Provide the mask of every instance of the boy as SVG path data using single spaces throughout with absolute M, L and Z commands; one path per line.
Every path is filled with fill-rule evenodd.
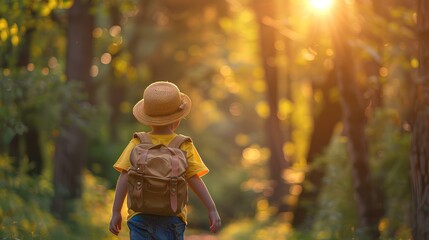
M 133 114 L 138 121 L 151 127 L 151 131 L 148 134 L 153 144 L 162 144 L 166 145 L 176 137 L 175 129 L 179 126 L 181 119 L 185 118 L 189 113 L 191 108 L 191 99 L 185 94 L 180 92 L 177 86 L 169 82 L 160 81 L 153 83 L 146 88 L 144 92 L 143 97 L 133 108 Z M 187 212 L 186 207 L 176 216 L 163 216 L 144 214 L 128 209 L 128 226 L 130 230 L 130 240 L 151 239 L 163 240 L 176 239 L 183 239 L 187 219 Z M 210 230 L 214 233 L 220 229 L 221 221 L 214 202 L 201 177 L 209 171 L 200 157 L 192 141 L 186 141 L 179 148 L 186 152 L 186 156 L 188 163 L 188 167 L 186 171 L 186 179 L 188 184 L 208 210 L 208 215 L 210 223 Z M 117 183 L 109 230 L 116 235 L 120 232 L 122 219 L 121 210 L 127 191 L 128 170 L 131 165 L 130 160 L 130 155 L 133 148 L 141 142 L 138 138 L 133 138 L 124 150 L 114 166 L 120 173 Z

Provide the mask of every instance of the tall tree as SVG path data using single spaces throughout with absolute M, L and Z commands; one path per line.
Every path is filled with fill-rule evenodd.
M 264 72 L 264 77 L 267 87 L 266 96 L 270 111 L 269 115 L 265 122 L 267 143 L 271 152 L 269 163 L 270 176 L 272 183 L 272 194 L 269 199 L 271 204 L 277 207 L 280 212 L 290 211 L 290 207 L 283 200 L 288 193 L 289 187 L 283 178 L 283 173 L 286 168 L 290 166 L 286 159 L 283 151 L 284 137 L 278 116 L 278 85 L 278 68 L 276 62 L 276 53 L 277 51 L 275 47 L 276 33 L 275 29 L 267 23 L 275 16 L 275 2 L 271 0 L 256 0 L 254 3 L 254 10 L 256 14 L 259 25 L 259 37 L 260 55 Z
M 19 3 L 19 8 L 24 9 L 23 14 L 19 15 L 4 13 L 3 17 L 13 22 L 19 23 L 17 26 L 23 30 L 19 43 L 15 46 L 7 41 L 2 41 L 2 47 L 5 51 L 0 59 L 0 67 L 7 69 L 17 69 L 15 78 L 15 84 L 20 90 L 21 94 L 16 94 L 20 97 L 15 98 L 15 103 L 21 111 L 28 111 L 27 114 L 22 114 L 22 121 L 26 127 L 25 131 L 21 133 L 17 132 L 8 144 L 8 153 L 14 160 L 13 164 L 17 167 L 21 165 L 25 156 L 30 166 L 29 173 L 33 175 L 37 175 L 41 174 L 43 165 L 41 149 L 39 137 L 39 130 L 33 120 L 31 119 L 35 114 L 33 109 L 28 109 L 25 104 L 28 97 L 28 83 L 29 79 L 25 79 L 25 70 L 30 62 L 30 47 L 32 43 L 33 34 L 36 30 L 37 26 L 36 22 L 40 17 L 35 10 L 37 4 Z M 17 7 L 12 2 L 5 3 L 6 9 L 13 9 Z M 29 19 L 33 20 L 29 24 Z M 40 3 L 41 7 L 44 4 Z
M 121 113 L 120 112 L 120 104 L 124 101 L 126 94 L 126 88 L 122 77 L 111 77 L 115 76 L 113 68 L 110 68 L 108 73 L 109 79 L 109 103 L 111 107 L 110 122 L 109 127 L 110 125 L 110 139 L 116 140 L 118 135 L 117 128 L 120 118 Z M 116 27 L 121 26 L 121 19 L 122 15 L 119 9 L 119 1 L 113 1 L 109 3 L 110 23 L 111 27 L 115 26 Z M 122 49 L 112 55 L 112 60 L 120 54 Z
M 82 171 L 85 164 L 86 152 L 86 137 L 81 125 L 76 121 L 64 118 L 62 126 L 60 130 L 60 134 L 55 144 L 54 165 L 54 176 L 53 180 L 54 184 L 53 212 L 58 216 L 67 217 L 70 212 L 70 201 L 79 198 L 82 193 Z M 90 84 L 91 82 L 90 71 L 92 58 L 93 42 L 92 34 L 94 23 L 94 16 L 91 14 L 92 0 L 75 0 L 72 7 L 69 9 L 67 35 L 68 42 L 66 51 L 66 75 L 68 81 L 75 81 L 82 84 L 83 91 L 92 96 L 93 89 Z M 63 116 L 69 115 L 67 111 L 74 111 L 65 106 Z M 80 102 L 78 107 L 85 107 L 86 102 Z
M 378 229 L 378 223 L 381 216 L 378 210 L 375 191 L 371 179 L 369 165 L 369 158 L 368 145 L 365 134 L 365 128 L 366 122 L 364 105 L 357 85 L 354 69 L 352 49 L 349 43 L 348 22 L 348 14 L 346 2 L 343 0 L 336 1 L 332 24 L 332 40 L 334 47 L 336 76 L 340 92 L 340 99 L 343 115 L 344 132 L 348 140 L 348 146 L 349 158 L 351 163 L 353 184 L 355 199 L 357 204 L 360 228 L 373 239 L 377 238 L 379 234 Z
M 424 0 L 417 0 L 417 30 L 419 45 L 419 77 L 417 85 L 417 95 L 415 103 L 416 115 L 412 133 L 412 149 L 410 161 L 411 165 L 412 197 L 413 195 L 412 206 L 412 228 L 413 238 L 417 240 L 424 239 L 429 239 L 429 193 L 429 129 L 429 44 L 429 2 Z
M 21 135 L 22 134 L 16 134 L 12 140 L 9 145 L 9 155 L 15 159 L 14 164 L 17 168 L 21 164 L 25 154 L 28 159 L 29 164 L 31 167 L 28 172 L 33 175 L 37 175 L 41 174 L 43 167 L 43 162 L 39 136 L 39 131 L 32 120 L 28 120 L 27 114 L 23 116 L 23 121 L 27 127 L 27 131 Z M 35 30 L 34 26 L 29 26 L 25 31 L 22 38 L 24 42 L 20 44 L 18 53 L 18 60 L 16 66 L 18 68 L 25 69 L 30 62 L 30 48 L 32 40 L 32 34 Z M 34 15 L 32 11 L 30 11 L 30 15 Z M 17 105 L 21 105 L 23 103 L 18 102 Z M 23 150 L 21 147 L 23 144 L 25 147 Z M 26 93 L 24 90 L 24 97 Z
M 324 169 L 320 167 L 316 168 L 312 167 L 316 157 L 328 146 L 332 137 L 336 125 L 341 119 L 341 107 L 338 99 L 332 97 L 332 92 L 337 89 L 335 69 L 329 72 L 324 82 L 318 86 L 314 86 L 315 90 L 320 90 L 322 94 L 324 101 L 320 111 L 315 117 L 313 123 L 313 128 L 309 148 L 307 155 L 307 164 L 310 168 L 306 174 L 304 187 L 299 199 L 299 203 L 295 211 L 295 216 L 293 220 L 293 226 L 301 228 L 310 228 L 312 224 L 311 219 L 315 219 L 310 210 L 315 209 L 322 183 L 323 176 L 325 176 Z

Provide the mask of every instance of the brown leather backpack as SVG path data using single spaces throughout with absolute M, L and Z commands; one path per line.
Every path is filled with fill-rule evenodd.
M 128 199 L 130 208 L 134 211 L 149 214 L 168 216 L 174 216 L 181 212 L 188 200 L 188 190 L 186 178 L 186 172 L 188 165 L 186 153 L 180 149 L 181 144 L 187 141 L 192 141 L 191 138 L 182 135 L 178 135 L 166 146 L 162 144 L 154 145 L 147 133 L 135 133 L 133 136 L 139 138 L 141 143 L 134 147 L 130 156 L 131 166 L 128 171 Z

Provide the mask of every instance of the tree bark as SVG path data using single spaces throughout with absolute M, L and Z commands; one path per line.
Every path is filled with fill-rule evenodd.
M 269 198 L 271 205 L 277 207 L 279 212 L 283 212 L 290 211 L 290 206 L 282 200 L 288 193 L 289 187 L 283 178 L 283 171 L 291 165 L 286 160 L 283 151 L 284 138 L 280 123 L 278 116 L 278 69 L 276 63 L 276 50 L 274 44 L 275 44 L 276 34 L 275 29 L 263 22 L 275 15 L 275 10 L 274 1 L 270 0 L 258 0 L 254 2 L 254 8 L 259 24 L 259 30 L 260 54 L 264 71 L 264 78 L 266 82 L 267 89 L 266 94 L 268 105 L 269 105 L 270 113 L 265 123 L 267 143 L 269 147 L 271 154 L 269 162 L 270 177 L 272 182 L 272 194 Z
M 56 141 L 54 157 L 54 176 L 53 180 L 54 186 L 54 196 L 52 206 L 53 213 L 58 217 L 67 218 L 72 209 L 71 201 L 80 197 L 82 193 L 82 171 L 86 161 L 86 145 L 87 139 L 82 128 L 73 121 L 69 122 L 64 117 L 62 126 L 60 130 L 60 135 Z M 69 11 L 68 26 L 67 32 L 68 36 L 66 73 L 68 81 L 75 81 L 82 82 L 84 87 L 83 91 L 89 94 L 89 99 L 93 99 L 93 89 L 90 83 L 91 79 L 90 74 L 90 70 L 92 58 L 93 43 L 92 34 L 94 22 L 94 18 L 90 11 L 93 2 L 89 0 L 75 0 L 73 5 Z M 63 116 L 67 116 L 68 109 L 64 109 Z M 79 104 L 88 104 L 82 102 Z
M 342 108 L 343 116 L 344 132 L 348 140 L 348 147 L 349 157 L 352 168 L 352 174 L 354 193 L 358 209 L 359 225 L 362 231 L 372 239 L 376 239 L 379 235 L 378 228 L 378 224 L 380 217 L 379 207 L 377 204 L 375 190 L 371 179 L 369 165 L 369 155 L 365 131 L 366 120 L 361 97 L 356 84 L 352 52 L 349 42 L 347 30 L 349 30 L 346 6 L 344 0 L 339 0 L 334 11 L 334 16 L 332 30 L 332 37 L 335 54 L 335 63 L 336 75 L 340 92 L 340 101 Z
M 110 121 L 109 128 L 110 126 L 110 138 L 115 141 L 118 137 L 118 133 L 117 126 L 121 116 L 120 105 L 124 100 L 126 95 L 126 87 L 122 78 L 115 77 L 114 71 L 112 68 L 108 71 L 110 72 L 109 83 L 109 103 L 111 108 Z M 119 10 L 118 2 L 112 2 L 110 8 L 109 7 L 110 13 L 111 26 L 115 25 L 120 26 L 121 20 L 121 14 Z M 121 52 L 119 52 L 112 57 L 113 60 Z
M 24 157 L 27 156 L 30 167 L 27 172 L 32 175 L 41 175 L 43 168 L 43 160 L 42 155 L 39 135 L 39 131 L 31 120 L 26 119 L 24 114 L 23 121 L 28 129 L 23 135 L 17 134 L 15 135 L 9 145 L 9 154 L 13 160 L 13 165 L 17 168 L 20 166 Z M 26 30 L 23 38 L 23 42 L 19 46 L 19 52 L 18 59 L 16 67 L 21 68 L 26 68 L 30 61 L 30 48 L 32 40 L 32 33 L 36 30 L 31 27 Z M 17 104 L 18 105 L 22 104 L 19 101 Z
M 28 170 L 28 174 L 37 176 L 41 174 L 43 170 L 43 159 L 41 150 L 40 137 L 39 130 L 34 127 L 30 127 L 26 133 L 25 134 L 25 139 L 26 151 L 28 158 L 30 166 L 30 169 Z
M 368 100 L 370 104 L 367 109 L 372 112 L 376 109 L 384 106 L 383 98 L 384 84 L 383 80 L 379 72 L 381 67 L 383 67 L 383 39 L 379 33 L 375 33 L 371 28 L 367 27 L 362 30 L 362 35 L 367 38 L 369 42 L 373 42 L 375 47 L 376 52 L 380 55 L 376 56 L 372 56 L 369 60 L 364 61 L 364 65 L 363 69 L 367 77 L 373 78 L 374 80 L 370 85 L 374 85 L 368 89 L 366 89 L 371 91 L 370 97 Z M 372 0 L 372 5 L 375 13 L 380 17 L 388 21 L 388 10 L 385 6 L 387 4 L 385 0 Z
M 412 134 L 412 149 L 410 161 L 411 167 L 412 197 L 412 231 L 414 240 L 429 239 L 429 161 L 429 71 L 429 47 L 428 43 L 429 39 L 429 1 L 419 0 L 417 3 L 417 19 L 419 47 L 419 77 L 417 86 L 417 98 L 415 103 L 416 111 L 416 116 Z
M 313 168 L 312 165 L 315 159 L 329 144 L 336 125 L 341 119 L 341 109 L 339 100 L 330 98 L 331 93 L 337 86 L 336 82 L 335 71 L 333 70 L 328 73 L 325 82 L 320 87 L 323 95 L 324 103 L 320 112 L 314 119 L 313 124 L 313 129 L 309 149 L 307 155 L 307 164 L 309 167 L 303 186 L 303 190 L 299 198 L 299 202 L 295 211 L 295 215 L 293 222 L 294 227 L 305 229 L 311 229 L 313 216 L 311 210 L 316 208 L 317 202 L 323 179 L 325 170 L 322 168 Z

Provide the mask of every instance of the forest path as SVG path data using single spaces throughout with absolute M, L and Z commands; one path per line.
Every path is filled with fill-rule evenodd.
M 219 240 L 219 238 L 215 236 L 211 235 L 201 234 L 203 235 L 195 235 L 185 236 L 185 240 Z

